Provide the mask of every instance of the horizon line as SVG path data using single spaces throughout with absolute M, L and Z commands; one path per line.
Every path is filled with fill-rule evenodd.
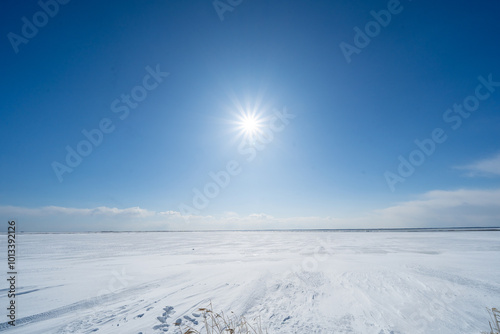
M 389 232 L 387 231 L 396 232 L 418 232 L 433 231 L 437 232 L 454 231 L 500 231 L 500 226 L 490 226 L 486 227 L 419 227 L 397 228 L 343 228 L 331 229 L 327 228 L 297 229 L 230 229 L 204 230 L 134 230 L 119 231 L 111 230 L 89 231 L 19 231 L 18 234 L 62 234 L 95 233 L 158 233 L 162 232 L 167 233 L 178 232 Z M 0 232 L 0 234 L 7 234 L 7 232 Z

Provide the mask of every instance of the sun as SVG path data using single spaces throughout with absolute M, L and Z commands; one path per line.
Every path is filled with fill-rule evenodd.
M 247 116 L 245 117 L 244 117 L 241 123 L 242 129 L 245 133 L 250 134 L 251 134 L 255 133 L 258 129 L 259 128 L 258 121 L 255 117 L 251 116 Z
M 232 118 L 227 120 L 227 122 L 231 126 L 229 130 L 231 132 L 235 132 L 234 141 L 242 140 L 242 142 L 250 143 L 254 143 L 260 139 L 265 134 L 269 120 L 268 115 L 267 117 L 268 106 L 262 105 L 260 96 L 252 100 L 249 98 L 243 102 L 233 96 L 233 106 L 230 107 L 228 112 Z
M 261 132 L 262 128 L 262 121 L 256 114 L 252 113 L 242 113 L 239 118 L 238 125 L 240 132 L 245 138 L 250 139 L 254 139 Z

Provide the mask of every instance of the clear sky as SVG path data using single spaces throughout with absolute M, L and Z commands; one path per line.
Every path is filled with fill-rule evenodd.
M 0 113 L 0 217 L 19 220 L 19 230 L 36 231 L 235 229 L 469 226 L 500 226 L 500 34 L 499 3 L 492 1 L 344 1 L 260 0 L 124 1 L 6 1 L 0 13 L 2 67 Z

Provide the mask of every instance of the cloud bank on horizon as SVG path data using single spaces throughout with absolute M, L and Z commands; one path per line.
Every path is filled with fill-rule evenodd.
M 29 208 L 9 206 L 0 206 L 0 214 L 16 218 L 21 229 L 44 232 L 60 230 L 61 223 L 64 221 L 65 231 L 101 231 L 105 230 L 128 231 L 200 230 L 217 230 L 221 229 L 238 230 L 267 229 L 298 229 L 373 228 L 452 227 L 500 227 L 500 189 L 486 190 L 472 190 L 461 189 L 453 191 L 436 190 L 424 194 L 411 201 L 404 202 L 385 208 L 363 213 L 356 217 L 342 218 L 313 216 L 295 217 L 274 217 L 261 212 L 243 216 L 233 212 L 226 212 L 217 216 L 183 216 L 177 211 L 153 211 L 136 207 L 122 209 L 103 207 L 82 209 L 51 206 L 36 208 Z

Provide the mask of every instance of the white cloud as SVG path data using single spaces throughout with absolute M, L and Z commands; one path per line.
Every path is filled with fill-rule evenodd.
M 273 219 L 274 217 L 270 215 L 268 215 L 264 213 L 253 213 L 255 214 L 250 214 L 249 217 L 250 218 L 258 220 L 266 220 Z
M 454 167 L 457 169 L 465 170 L 469 171 L 466 176 L 476 177 L 474 176 L 500 176 L 500 152 L 495 155 L 495 156 L 475 162 L 469 165 Z
M 226 212 L 219 216 L 189 216 L 189 220 L 176 211 L 153 211 L 136 207 L 122 209 L 105 207 L 89 208 L 85 209 L 50 206 L 39 208 L 27 208 L 12 206 L 0 206 L 0 215 L 20 220 L 20 230 L 31 231 L 85 231 L 108 230 L 202 230 L 225 229 L 284 229 L 351 228 L 433 227 L 490 226 L 500 226 L 500 189 L 490 190 L 476 190 L 461 189 L 452 191 L 436 190 L 420 195 L 414 200 L 404 202 L 385 208 L 366 213 L 360 213 L 358 217 L 344 218 L 309 216 L 280 218 L 263 213 L 258 213 L 242 216 L 234 212 Z
M 440 191 L 442 190 L 431 191 L 420 196 L 415 200 L 400 203 L 391 207 L 376 211 L 372 213 L 371 218 L 389 227 L 396 227 L 401 225 L 413 227 L 448 227 L 471 226 L 500 226 L 500 189 L 492 190 L 471 190 L 461 189 L 453 191 Z
M 91 209 L 85 208 L 71 208 L 55 206 L 47 206 L 39 208 L 29 208 L 10 206 L 0 206 L 0 213 L 15 215 L 38 216 L 63 215 L 82 216 L 97 216 L 101 215 L 110 216 L 134 216 L 145 217 L 153 215 L 155 213 L 138 207 L 134 207 L 123 209 L 105 207 L 103 206 Z

